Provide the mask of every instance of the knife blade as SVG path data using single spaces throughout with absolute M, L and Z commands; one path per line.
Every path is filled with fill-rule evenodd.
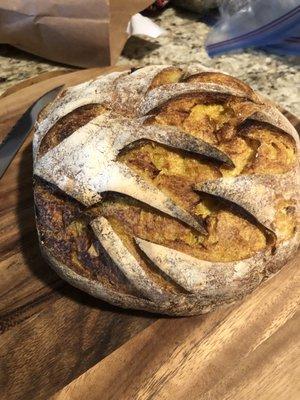
M 24 142 L 34 125 L 41 110 L 55 98 L 63 86 L 63 84 L 49 91 L 43 95 L 30 106 L 20 118 L 8 134 L 4 139 L 0 145 L 0 179 L 1 179 L 9 165 Z

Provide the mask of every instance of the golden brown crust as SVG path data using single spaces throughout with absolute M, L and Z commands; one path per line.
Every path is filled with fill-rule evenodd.
M 249 97 L 253 100 L 257 100 L 257 96 L 250 86 L 236 78 L 219 72 L 200 72 L 202 73 L 195 74 L 186 78 L 186 81 L 191 83 L 195 82 L 212 83 L 217 83 L 225 85 L 229 85 L 230 87 L 238 90 L 245 93 Z
M 215 207 L 214 212 L 206 218 L 207 236 L 202 235 L 194 231 L 175 220 L 155 213 L 151 210 L 147 210 L 142 206 L 136 204 L 130 200 L 118 198 L 109 202 L 104 202 L 102 209 L 99 214 L 105 216 L 111 223 L 113 227 L 120 230 L 120 237 L 127 235 L 133 237 L 137 237 L 175 249 L 203 260 L 228 262 L 250 257 L 266 247 L 266 238 L 263 231 L 250 222 L 243 216 L 236 211 L 225 205 L 216 204 L 213 200 L 210 208 Z
M 226 154 L 235 165 L 221 164 L 212 148 L 209 156 L 181 150 L 156 141 L 146 140 L 130 143 L 116 158 L 116 162 L 127 167 L 141 179 L 165 194 L 168 198 L 199 221 L 206 229 L 206 234 L 175 218 L 127 196 L 116 193 L 101 193 L 101 200 L 88 207 L 73 199 L 58 188 L 40 179 L 36 179 L 34 184 L 38 231 L 43 251 L 59 274 L 76 286 L 96 296 L 123 307 L 139 308 L 175 315 L 189 315 L 206 312 L 221 304 L 235 300 L 252 290 L 269 275 L 276 272 L 295 252 L 299 239 L 296 225 L 297 203 L 297 181 L 291 181 L 288 185 L 294 185 L 296 189 L 279 193 L 281 178 L 298 169 L 295 135 L 283 119 L 277 124 L 269 116 L 264 122 L 261 112 L 264 106 L 267 113 L 278 116 L 250 87 L 237 79 L 215 71 L 200 72 L 190 76 L 182 68 L 155 66 L 139 70 L 132 74 L 122 74 L 113 79 L 108 78 L 109 86 L 103 103 L 91 103 L 72 109 L 72 104 L 68 105 L 69 112 L 58 119 L 52 114 L 56 107 L 49 108 L 47 131 L 36 133 L 41 138 L 38 161 L 77 131 L 86 127 L 96 117 L 111 109 L 131 119 L 143 110 L 151 110 L 151 115 L 140 121 L 141 127 L 159 126 L 165 130 L 172 126 L 182 132 L 207 143 Z M 248 182 L 251 176 L 255 180 L 257 176 L 276 177 L 277 187 L 267 184 L 264 196 L 269 196 L 273 211 L 262 221 L 255 207 L 247 209 L 229 184 L 230 180 L 242 177 Z M 122 268 L 120 258 L 129 261 L 133 255 L 138 264 Z M 120 240 L 118 254 L 111 251 L 115 233 Z M 64 97 L 72 99 L 71 93 L 61 94 L 61 105 Z M 255 196 L 254 191 L 249 198 L 250 204 Z M 89 91 L 91 98 L 98 96 Z M 87 87 L 96 87 L 96 82 Z M 161 93 L 166 100 L 161 102 Z M 236 189 L 240 187 L 237 179 Z
M 118 268 L 116 268 L 97 240 L 91 228 L 89 227 L 90 215 L 84 212 L 83 208 L 80 204 L 64 194 L 56 188 L 38 179 L 35 179 L 34 186 L 34 191 L 35 207 L 37 219 L 37 226 L 39 233 L 40 240 L 46 248 L 51 249 L 51 253 L 55 256 L 57 260 L 71 268 L 77 273 L 87 278 L 100 281 L 103 284 L 110 286 L 117 287 L 121 292 L 130 294 L 137 293 Z

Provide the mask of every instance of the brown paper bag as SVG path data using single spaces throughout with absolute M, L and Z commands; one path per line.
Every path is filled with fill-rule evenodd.
M 126 28 L 131 16 L 151 5 L 154 0 L 41 0 L 0 0 L 0 43 L 9 44 L 31 53 L 51 60 L 82 67 L 104 66 L 113 65 L 116 61 L 127 39 Z

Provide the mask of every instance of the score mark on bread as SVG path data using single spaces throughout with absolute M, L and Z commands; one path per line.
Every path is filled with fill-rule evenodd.
M 299 141 L 296 131 L 280 112 L 244 83 L 228 75 L 195 65 L 184 68 L 168 66 L 150 66 L 132 72 L 112 73 L 66 90 L 42 114 L 35 130 L 34 145 L 35 202 L 38 228 L 42 251 L 58 273 L 72 284 L 94 295 L 119 306 L 142 309 L 174 315 L 189 315 L 206 312 L 221 304 L 231 302 L 253 290 L 261 281 L 279 270 L 296 251 L 299 241 L 297 221 L 299 185 Z

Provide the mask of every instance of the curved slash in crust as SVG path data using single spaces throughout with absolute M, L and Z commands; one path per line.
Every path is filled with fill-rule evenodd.
M 129 71 L 123 71 L 121 72 L 116 72 L 106 75 L 102 75 L 94 79 L 67 89 L 52 103 L 48 111 L 46 118 L 41 121 L 36 123 L 36 128 L 33 141 L 33 151 L 35 155 L 37 155 L 38 149 L 43 138 L 59 119 L 63 117 L 82 106 L 95 103 L 96 104 L 110 103 L 113 99 L 114 87 L 114 83 L 117 78 L 124 75 L 128 75 Z
M 224 163 L 231 167 L 235 167 L 232 161 L 224 152 L 202 140 L 191 135 L 174 126 L 146 125 L 147 117 L 138 118 L 136 121 L 129 120 L 128 118 L 114 117 L 112 126 L 118 123 L 122 125 L 122 133 L 115 137 L 114 146 L 120 150 L 124 149 L 127 146 L 138 140 L 145 139 L 151 140 L 168 146 L 211 158 L 219 162 Z M 107 119 L 108 125 L 112 119 L 108 114 Z M 124 132 L 125 127 L 130 131 L 129 135 Z
M 221 93 L 240 97 L 245 98 L 251 100 L 244 92 L 234 89 L 228 86 L 215 83 L 191 83 L 181 82 L 172 84 L 162 85 L 149 91 L 144 97 L 137 111 L 137 115 L 145 115 L 149 113 L 169 100 L 181 95 L 186 94 L 191 94 L 203 92 L 210 93 Z
M 163 96 L 166 96 L 166 90 L 171 89 L 175 96 L 178 90 L 174 89 L 179 88 L 180 94 L 185 92 L 182 91 L 183 85 L 188 92 L 190 91 L 194 82 L 189 83 L 185 79 L 184 83 L 177 82 L 177 83 L 172 82 L 160 85 L 151 90 L 151 84 L 155 78 L 162 72 L 174 69 L 181 70 L 181 76 L 177 78 L 192 78 L 195 74 L 212 72 L 227 77 L 226 82 L 220 83 L 208 82 L 196 83 L 192 92 L 201 90 L 225 93 L 248 98 L 252 100 L 255 98 L 254 93 L 249 86 L 240 82 L 244 87 L 238 88 L 234 82 L 231 84 L 230 79 L 234 80 L 231 76 L 220 72 L 220 71 L 207 68 L 200 64 L 184 65 L 177 67 L 170 65 L 160 65 L 148 66 L 139 69 L 128 75 L 121 75 L 115 82 L 116 97 L 112 106 L 112 109 L 125 112 L 130 114 L 135 115 L 139 105 L 143 101 L 147 92 L 151 93 L 150 97 L 157 92 L 164 92 Z
M 275 222 L 276 212 L 276 200 L 279 193 L 286 199 L 296 198 L 298 188 L 295 185 L 297 171 L 293 170 L 284 174 L 276 175 L 243 175 L 235 177 L 226 177 L 208 181 L 201 184 L 196 184 L 193 189 L 226 199 L 240 206 L 251 214 L 263 225 L 267 228 L 276 233 L 277 237 L 280 237 L 280 232 L 276 230 Z
M 184 296 L 174 295 L 165 301 L 154 302 L 143 298 L 123 293 L 118 290 L 110 288 L 98 281 L 95 281 L 78 274 L 73 270 L 55 258 L 43 244 L 41 247 L 42 252 L 51 265 L 61 278 L 65 280 L 74 286 L 96 297 L 121 307 L 128 308 L 141 309 L 149 311 L 159 312 L 171 315 L 193 315 L 201 313 L 206 313 L 212 310 L 218 305 L 230 302 L 250 292 L 258 285 L 261 280 L 261 268 L 259 262 L 257 266 L 253 263 L 253 272 L 249 281 L 241 282 L 239 286 L 232 282 L 232 288 L 228 288 L 227 294 L 223 291 L 224 295 L 219 296 L 219 290 L 214 291 L 207 288 L 207 291 L 198 291 L 195 295 L 193 294 Z M 263 272 L 263 278 L 275 273 L 294 255 L 299 243 L 299 235 L 295 235 L 292 239 L 281 243 L 277 249 L 276 253 L 271 256 L 264 255 L 265 268 Z M 228 263 L 232 270 L 234 263 Z M 180 255 L 184 257 L 187 256 L 182 253 Z M 159 262 L 155 263 L 159 268 Z M 146 245 L 149 242 L 143 241 Z M 139 244 L 141 243 L 141 239 L 139 239 Z M 144 246 L 145 251 L 147 246 Z M 243 273 L 240 270 L 239 274 Z
M 192 293 L 201 292 L 202 295 L 217 295 L 222 296 L 226 295 L 238 285 L 241 280 L 249 279 L 254 264 L 257 269 L 262 270 L 264 265 L 263 258 L 260 253 L 251 258 L 231 263 L 219 262 L 212 262 L 201 260 L 173 249 L 144 240 L 136 238 L 136 242 L 142 251 L 166 274 L 186 290 Z
M 154 78 L 161 72 L 167 70 L 174 69 L 174 67 L 170 65 L 156 65 L 152 66 L 148 66 L 139 69 L 135 71 L 129 75 L 125 75 L 121 76 L 117 79 L 115 83 L 116 97 L 113 104 L 112 108 L 119 111 L 128 112 L 129 114 L 134 113 L 138 105 L 142 99 L 145 95 L 152 83 Z
M 46 247 L 42 246 L 41 249 L 46 259 L 48 259 L 54 269 L 60 277 L 79 289 L 83 290 L 95 297 L 111 303 L 117 306 L 125 307 L 129 306 L 136 309 L 143 308 L 150 311 L 155 310 L 155 302 L 128 294 L 126 294 L 108 287 L 97 280 L 93 280 L 78 274 L 72 269 L 67 266 L 56 259 Z
M 266 122 L 282 130 L 291 136 L 295 140 L 297 148 L 300 149 L 300 142 L 299 135 L 294 127 L 288 120 L 274 105 L 270 104 L 265 104 L 260 107 L 260 110 L 254 113 L 250 118 L 259 121 Z
M 107 168 L 105 174 L 101 178 L 107 179 L 107 184 L 103 191 L 112 191 L 124 194 L 134 198 L 157 209 L 158 210 L 184 222 L 185 223 L 203 234 L 207 234 L 201 219 L 197 219 L 180 207 L 163 192 L 150 183 L 141 178 L 138 174 L 128 168 L 127 166 L 120 163 L 115 163 Z
M 175 316 L 192 315 L 202 313 L 206 313 L 214 309 L 215 305 L 211 300 L 201 296 L 197 297 L 192 295 L 188 296 L 172 295 L 169 299 L 156 302 L 140 297 L 136 297 L 132 295 L 123 293 L 117 289 L 111 288 L 97 280 L 93 280 L 78 274 L 72 269 L 55 258 L 47 248 L 43 246 L 41 246 L 42 253 L 60 277 L 79 289 L 83 290 L 96 298 L 98 298 L 120 307 L 126 308 L 139 309 L 151 312 L 158 312 Z M 224 302 L 219 299 L 219 303 Z
M 244 93 L 246 97 L 250 98 L 253 102 L 260 102 L 260 98 L 258 97 L 250 86 L 236 78 L 221 72 L 205 71 L 197 73 L 196 74 L 186 78 L 186 81 L 190 83 L 217 83 L 226 86 L 230 87 L 231 89 L 239 91 Z
M 141 138 L 160 140 L 164 143 L 179 145 L 182 149 L 190 150 L 193 144 L 193 150 L 201 150 L 203 146 L 202 142 L 197 143 L 197 139 L 187 140 L 180 140 L 172 130 L 163 138 L 161 129 L 152 126 L 146 127 L 137 124 L 131 123 L 129 119 L 123 118 L 115 119 L 108 113 L 95 118 L 89 123 L 75 132 L 47 153 L 36 162 L 34 173 L 57 186 L 75 199 L 88 206 L 92 205 L 101 200 L 101 192 L 112 191 L 122 193 L 135 198 L 163 212 L 184 222 L 204 234 L 207 234 L 201 219 L 196 218 L 180 207 L 164 193 L 123 164 L 116 161 L 119 150 L 126 144 Z
M 115 233 L 108 220 L 102 216 L 93 220 L 91 223 L 93 230 L 98 239 L 104 248 L 118 267 L 132 284 L 136 287 L 136 289 L 149 299 L 158 301 L 169 297 L 162 287 L 153 281 L 135 258 L 129 251 L 117 234 Z
M 203 296 L 213 297 L 217 302 L 217 298 L 221 297 L 230 301 L 252 290 L 267 276 L 274 273 L 282 267 L 294 254 L 298 246 L 299 237 L 296 235 L 288 241 L 281 242 L 278 246 L 274 255 L 270 247 L 268 247 L 249 258 L 240 261 L 224 262 L 212 262 L 195 258 L 182 252 L 138 238 L 136 238 L 136 243 L 140 248 L 161 270 L 189 292 Z

